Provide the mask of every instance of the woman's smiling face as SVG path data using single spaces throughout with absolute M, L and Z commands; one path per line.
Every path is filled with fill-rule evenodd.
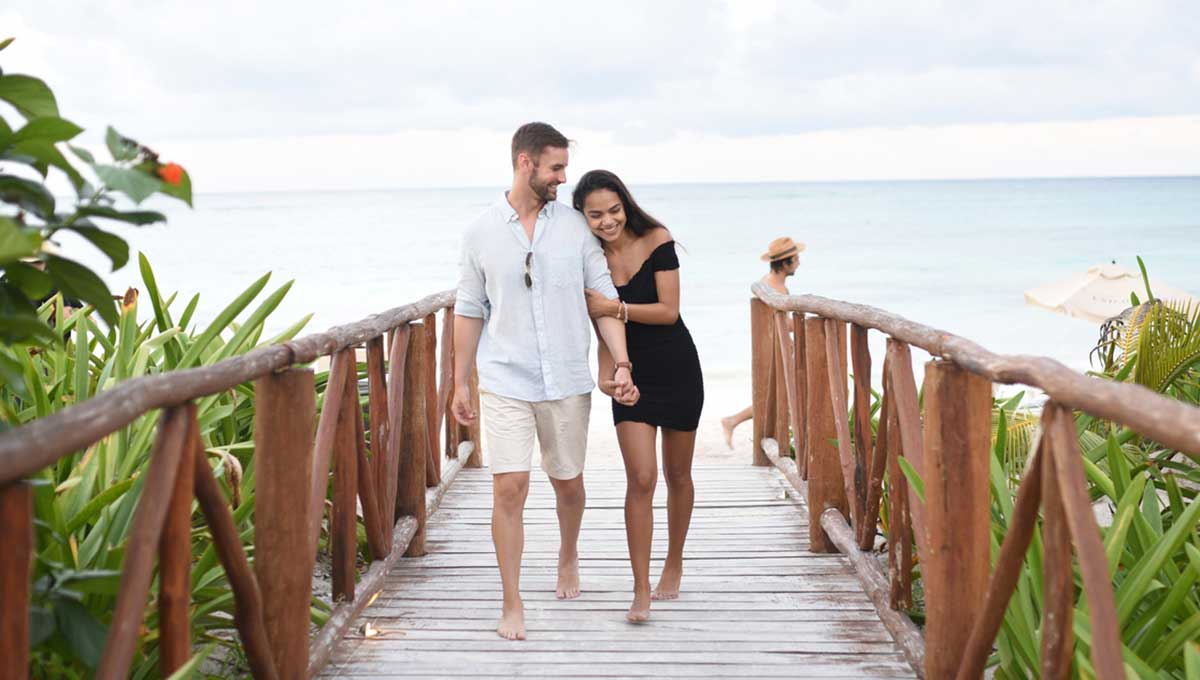
M 608 242 L 614 241 L 621 236 L 626 223 L 626 216 L 623 205 L 617 193 L 607 189 L 597 189 L 589 194 L 585 199 L 582 211 L 593 234 L 603 241 Z

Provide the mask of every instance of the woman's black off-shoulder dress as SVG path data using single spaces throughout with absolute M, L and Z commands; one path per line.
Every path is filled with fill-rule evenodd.
M 640 400 L 631 407 L 612 401 L 614 424 L 632 421 L 675 430 L 692 431 L 697 429 L 704 399 L 702 373 L 696 348 L 684 321 L 680 318 L 672 325 L 651 325 L 629 321 L 626 326 L 626 345 L 633 366 L 632 377 L 640 392 Z M 620 299 L 629 305 L 659 303 L 655 272 L 679 269 L 674 241 L 668 241 L 655 249 L 628 283 L 617 288 Z

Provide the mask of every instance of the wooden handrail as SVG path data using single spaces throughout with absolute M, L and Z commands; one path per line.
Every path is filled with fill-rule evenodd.
M 459 427 L 448 410 L 454 294 L 451 290 L 327 332 L 268 347 L 206 367 L 131 380 L 84 403 L 0 436 L 0 540 L 17 545 L 15 557 L 0 574 L 7 607 L 17 614 L 0 622 L 0 649 L 19 651 L 0 660 L 0 677 L 23 677 L 27 665 L 29 572 L 33 523 L 29 489 L 19 478 L 103 437 L 157 408 L 164 409 L 142 494 L 137 503 L 112 623 L 97 677 L 124 677 L 138 641 L 156 554 L 160 565 L 161 670 L 164 676 L 181 666 L 191 652 L 189 569 L 192 502 L 197 498 L 233 592 L 234 618 L 253 675 L 258 678 L 299 677 L 325 663 L 333 642 L 378 592 L 388 568 L 403 554 L 422 554 L 425 516 L 439 501 L 460 468 L 479 465 L 478 427 Z M 205 458 L 193 400 L 229 389 L 250 380 L 255 380 L 256 507 L 255 559 L 252 571 L 227 502 Z M 334 614 L 315 642 L 308 639 L 311 573 L 331 478 L 334 490 L 328 533 L 333 561 Z M 334 355 L 318 427 L 313 369 L 293 366 L 326 354 Z M 366 440 L 356 349 L 367 346 L 370 446 Z M 358 579 L 357 511 L 361 504 L 372 564 L 362 580 Z M 443 364 L 438 371 L 436 312 L 443 311 Z M 390 340 L 390 362 L 384 362 L 384 339 Z M 445 450 L 438 435 L 444 426 L 448 436 Z M 443 474 L 441 457 L 444 450 L 449 463 Z
M 29 475 L 129 424 L 148 411 L 178 405 L 194 399 L 218 393 L 293 365 L 309 363 L 322 356 L 364 343 L 384 333 L 454 304 L 455 292 L 451 290 L 428 296 L 414 303 L 398 307 L 362 320 L 288 342 L 260 348 L 206 367 L 181 370 L 161 375 L 133 378 L 82 403 L 0 434 L 0 484 Z
M 752 285 L 753 294 L 776 310 L 813 314 L 879 330 L 892 337 L 922 349 L 934 356 L 951 361 L 969 371 L 998 383 L 1027 385 L 1041 390 L 1058 403 L 1128 427 L 1171 448 L 1200 456 L 1200 409 L 1166 397 L 1140 385 L 1116 382 L 1084 375 L 1049 357 L 996 354 L 963 337 L 918 323 L 874 307 L 835 300 L 814 295 L 781 295 L 759 281 Z
M 810 512 L 810 551 L 838 551 L 848 556 L 884 621 L 921 677 L 973 680 L 981 677 L 1041 511 L 1045 602 L 1040 671 L 1043 677 L 1067 677 L 1073 660 L 1075 590 L 1073 554 L 1078 560 L 1089 611 L 1091 662 L 1105 679 L 1122 679 L 1120 632 L 1104 548 L 1092 512 L 1072 413 L 1076 409 L 1126 426 L 1161 443 L 1190 453 L 1200 453 L 1200 410 L 1139 387 L 1086 376 L 1046 357 L 997 355 L 968 340 L 871 307 L 807 295 L 786 297 L 755 283 L 751 302 L 752 362 L 756 431 L 755 464 L 763 452 L 805 498 Z M 1051 398 L 1043 410 L 1040 448 L 1030 461 L 994 573 L 991 569 L 990 470 L 993 382 L 1021 383 L 1042 389 Z M 870 357 L 867 340 L 868 328 L 888 335 L 877 433 L 869 424 Z M 921 559 L 926 618 L 923 643 L 912 642 L 915 629 L 901 610 L 911 606 L 912 546 Z M 885 469 L 889 480 L 888 579 L 863 552 L 874 546 Z M 771 436 L 781 414 L 803 402 L 803 416 L 792 414 L 796 462 L 778 453 L 788 434 Z M 924 401 L 919 401 L 909 344 L 921 347 L 935 358 L 925 365 Z M 848 322 L 854 363 L 854 427 L 849 426 L 845 327 Z M 913 494 L 899 463 L 906 462 L 924 482 L 924 499 Z M 783 353 L 802 346 L 795 362 L 770 361 L 774 344 Z M 773 393 L 773 385 L 786 385 L 783 395 Z M 884 580 L 890 580 L 890 593 L 884 596 Z

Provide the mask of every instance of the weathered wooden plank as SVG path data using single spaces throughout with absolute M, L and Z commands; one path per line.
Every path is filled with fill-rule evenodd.
M 1125 676 L 1122 660 L 1120 635 L 1111 580 L 1108 573 L 1108 563 L 1091 508 L 1074 419 L 1069 409 L 1055 402 L 1049 402 L 1043 412 L 1043 419 L 1050 417 L 1052 422 L 1046 427 L 1051 443 L 1045 452 L 1054 465 L 1059 481 L 1059 489 L 1066 518 L 1079 560 L 1084 594 L 1087 599 L 1092 635 L 1092 660 L 1099 680 L 1123 680 Z
M 425 381 L 428 376 L 427 363 L 429 359 L 426 334 L 417 329 L 410 334 L 408 356 L 404 374 L 405 390 L 400 431 L 402 446 L 398 479 L 398 490 L 395 509 L 397 514 L 412 516 L 417 520 L 417 531 L 408 544 L 406 556 L 413 557 L 425 554 L 425 505 L 426 469 L 430 444 L 427 431 L 428 421 L 425 399 L 426 395 Z
M 757 299 L 751 299 L 750 306 L 751 318 L 752 380 L 752 434 L 753 464 L 759 466 L 769 465 L 769 461 L 761 449 L 761 440 L 765 437 L 773 437 L 775 418 L 774 384 L 772 380 L 774 357 L 774 346 L 772 326 L 772 314 L 771 309 Z
M 163 677 L 168 677 L 191 658 L 191 637 L 189 609 L 191 590 L 191 525 L 194 478 L 193 458 L 197 448 L 193 443 L 199 436 L 195 404 L 181 406 L 186 420 L 186 432 L 180 446 L 179 466 L 159 542 L 159 626 L 160 630 L 159 665 Z
M 347 379 L 342 384 L 343 404 L 338 413 L 335 438 L 333 442 L 333 500 L 329 526 L 330 542 L 330 552 L 332 560 L 332 597 L 334 601 L 354 599 L 357 557 L 357 526 L 358 452 L 357 433 L 361 426 L 361 411 L 359 407 L 357 380 Z M 320 474 L 320 468 L 314 472 Z
M 188 423 L 186 409 L 179 407 L 164 410 L 160 418 L 158 430 L 128 539 L 116 603 L 113 608 L 112 621 L 95 677 L 105 680 L 116 680 L 127 676 L 143 620 L 154 566 L 153 561 L 167 514 L 169 501 L 174 489 L 182 452 L 187 442 Z
M 836 508 L 844 514 L 848 513 L 848 505 L 836 444 L 830 443 L 839 439 L 831 396 L 831 387 L 827 356 L 829 345 L 826 341 L 826 321 L 818 316 L 805 319 L 807 379 L 806 448 L 808 452 L 808 495 L 810 539 L 814 552 L 833 552 L 837 549 L 829 540 L 820 525 L 820 516 L 826 508 Z
M 34 544 L 32 487 L 22 481 L 0 484 L 0 534 L 5 544 L 5 558 L 0 561 L 0 680 L 20 680 L 28 677 L 30 640 L 30 610 Z
M 255 572 L 262 596 L 266 628 L 276 669 L 281 679 L 299 678 L 305 673 L 312 574 L 315 552 L 312 542 L 312 519 L 307 511 L 297 511 L 297 507 L 312 509 L 307 504 L 313 485 L 313 423 L 315 419 L 315 387 L 312 370 L 291 369 L 256 380 L 255 441 L 256 445 Z M 319 490 L 323 498 L 326 487 L 322 485 Z
M 990 568 L 991 523 L 989 497 L 992 392 L 990 382 L 947 361 L 935 360 L 926 364 L 924 391 L 925 414 L 923 443 L 927 548 L 920 551 L 922 577 L 926 598 L 926 675 L 931 678 L 949 678 L 957 672 L 971 630 L 982 609 Z

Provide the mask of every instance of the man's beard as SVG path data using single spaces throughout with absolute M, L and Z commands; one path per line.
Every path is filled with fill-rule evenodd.
M 556 186 L 549 183 L 539 183 L 533 175 L 529 180 L 529 187 L 538 198 L 544 202 L 548 202 L 553 201 L 556 197 Z

